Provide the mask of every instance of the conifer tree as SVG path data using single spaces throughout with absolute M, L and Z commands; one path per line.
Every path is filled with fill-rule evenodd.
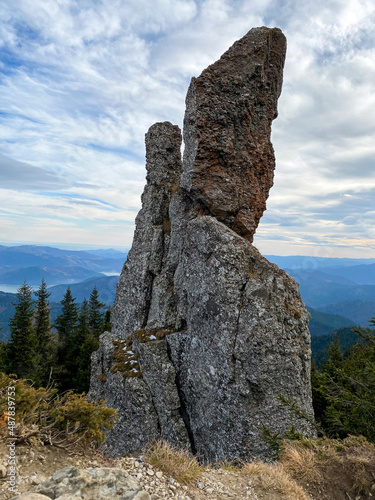
M 58 335 L 57 364 L 56 370 L 58 377 L 58 385 L 61 390 L 66 390 L 74 388 L 72 378 L 73 376 L 71 362 L 73 348 L 75 340 L 75 331 L 78 319 L 78 311 L 77 306 L 71 292 L 70 287 L 69 286 L 61 302 L 62 312 L 56 319 L 55 326 Z
M 338 372 L 338 370 L 341 365 L 342 359 L 342 355 L 340 343 L 338 335 L 336 334 L 333 340 L 329 346 L 327 351 L 328 357 L 322 368 L 323 373 L 325 373 L 331 377 L 335 378 Z
M 89 305 L 87 299 L 84 299 L 80 307 L 79 312 L 78 321 L 75 334 L 75 340 L 76 350 L 78 350 L 83 343 L 87 335 L 91 333 L 89 326 Z
M 62 313 L 56 318 L 55 325 L 58 335 L 59 342 L 61 346 L 60 350 L 64 351 L 67 347 L 73 337 L 75 328 L 77 324 L 78 317 L 78 313 L 77 306 L 75 302 L 76 298 L 73 298 L 70 287 L 68 287 L 65 294 L 63 298 L 60 302 L 62 307 Z
M 3 341 L 0 341 L 0 372 L 4 372 L 3 373 L 7 372 L 7 361 L 8 357 L 7 354 L 8 344 Z
M 89 325 L 90 331 L 94 337 L 98 339 L 100 334 L 104 332 L 104 315 L 99 311 L 106 305 L 99 301 L 99 294 L 95 285 L 90 295 L 89 302 Z
M 91 365 L 91 355 L 99 346 L 99 341 L 93 334 L 89 326 L 90 308 L 86 298 L 81 305 L 77 329 L 76 340 L 77 351 L 75 373 L 75 389 L 79 392 L 87 392 L 89 389 Z
M 47 286 L 43 278 L 39 289 L 35 293 L 37 299 L 34 320 L 34 326 L 36 341 L 36 348 L 37 354 L 36 358 L 38 375 L 35 381 L 39 385 L 45 385 L 48 383 L 49 377 L 53 362 L 52 358 L 53 354 L 51 340 L 52 342 L 52 336 L 50 316 L 50 311 L 48 299 L 51 293 L 47 291 Z
M 99 348 L 99 341 L 92 333 L 89 326 L 90 310 L 89 304 L 85 298 L 80 307 L 78 323 L 75 332 L 74 339 L 67 354 L 67 364 L 74 375 L 73 380 L 75 390 L 79 392 L 87 392 L 89 388 L 91 364 L 91 353 Z
M 11 336 L 7 348 L 7 369 L 8 373 L 14 373 L 21 378 L 34 378 L 35 374 L 35 359 L 37 343 L 33 326 L 34 302 L 32 298 L 33 289 L 25 282 L 18 290 L 17 295 L 17 301 L 14 315 L 9 322 L 11 332 Z

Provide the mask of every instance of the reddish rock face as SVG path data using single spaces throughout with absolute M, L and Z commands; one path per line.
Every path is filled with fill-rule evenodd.
M 286 40 L 280 29 L 255 28 L 231 47 L 217 62 L 210 66 L 197 78 L 193 78 L 187 95 L 184 125 L 185 152 L 181 186 L 200 206 L 206 214 L 211 215 L 251 241 L 266 206 L 269 191 L 273 183 L 273 174 L 275 166 L 274 152 L 270 139 L 272 121 L 277 115 L 277 100 L 281 92 L 282 76 L 286 50 Z

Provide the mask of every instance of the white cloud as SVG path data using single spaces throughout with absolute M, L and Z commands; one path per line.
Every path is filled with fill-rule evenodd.
M 333 251 L 364 255 L 373 244 L 371 198 L 375 185 L 374 167 L 375 149 L 375 65 L 374 4 L 372 0 L 299 1 L 257 0 L 112 0 L 15 0 L 0 4 L 0 108 L 2 112 L 0 126 L 0 161 L 6 157 L 8 164 L 0 162 L 0 172 L 3 180 L 0 210 L 14 212 L 2 227 L 0 237 L 5 240 L 19 240 L 20 230 L 32 241 L 50 242 L 63 235 L 76 243 L 96 242 L 106 226 L 108 244 L 130 244 L 134 217 L 139 207 L 144 180 L 144 134 L 153 122 L 166 120 L 182 125 L 185 94 L 191 77 L 196 76 L 252 27 L 265 24 L 282 28 L 289 41 L 283 91 L 279 104 L 279 116 L 273 125 L 273 140 L 277 161 L 275 185 L 270 194 L 268 209 L 257 232 L 256 243 L 267 253 L 310 253 L 320 245 Z M 30 231 L 30 216 L 36 216 L 37 232 Z M 69 231 L 58 225 L 69 220 Z M 347 224 L 357 218 L 359 224 Z

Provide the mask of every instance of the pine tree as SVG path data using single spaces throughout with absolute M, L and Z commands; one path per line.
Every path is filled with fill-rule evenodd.
M 59 342 L 62 346 L 62 350 L 66 349 L 70 341 L 73 336 L 75 328 L 77 324 L 78 317 L 78 313 L 77 306 L 75 302 L 76 298 L 73 298 L 70 287 L 68 287 L 65 294 L 63 298 L 60 302 L 62 307 L 62 313 L 56 318 L 55 325 L 58 335 Z
M 337 374 L 342 362 L 342 353 L 339 338 L 337 334 L 336 334 L 333 340 L 329 346 L 327 351 L 328 357 L 322 368 L 322 372 L 330 376 L 331 377 L 335 378 L 336 374 Z
M 98 339 L 100 334 L 104 332 L 104 315 L 100 311 L 106 304 L 99 302 L 99 294 L 95 285 L 94 288 L 90 295 L 89 304 L 89 325 L 90 331 L 93 336 Z
M 47 286 L 43 279 L 38 291 L 34 293 L 37 297 L 37 302 L 34 317 L 34 327 L 36 340 L 37 362 L 37 367 L 38 375 L 35 381 L 38 385 L 46 385 L 48 382 L 53 362 L 52 342 L 52 336 L 50 316 L 50 311 L 48 299 L 51 293 L 47 291 Z
M 74 384 L 74 389 L 78 392 L 87 392 L 89 388 L 91 364 L 91 356 L 92 352 L 98 349 L 99 345 L 98 339 L 93 335 L 89 327 L 90 309 L 89 304 L 85 298 L 80 307 L 78 323 L 75 332 L 74 339 L 69 349 L 67 356 L 67 363 L 74 374 L 73 382 Z
M 7 361 L 8 357 L 7 352 L 8 348 L 8 344 L 3 341 L 0 341 L 0 372 L 1 372 L 5 373 L 7 370 Z
M 89 390 L 91 366 L 91 355 L 99 346 L 99 341 L 92 333 L 89 327 L 90 308 L 85 298 L 81 306 L 79 322 L 77 329 L 77 345 L 79 342 L 79 347 L 76 360 L 76 365 L 75 388 L 78 392 L 86 392 Z
M 34 302 L 32 298 L 33 289 L 25 282 L 18 290 L 15 313 L 9 322 L 11 333 L 11 337 L 7 347 L 7 369 L 8 373 L 14 373 L 21 378 L 34 378 L 35 374 L 35 359 L 37 344 L 33 326 Z
M 58 385 L 61 390 L 73 389 L 72 377 L 75 375 L 72 372 L 71 360 L 74 343 L 75 331 L 78 319 L 78 313 L 77 306 L 71 292 L 70 287 L 69 286 L 61 302 L 62 312 L 56 319 L 55 326 L 58 336 L 57 361 L 57 365 Z

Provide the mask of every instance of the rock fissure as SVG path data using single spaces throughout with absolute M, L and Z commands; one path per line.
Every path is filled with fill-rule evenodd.
M 142 198 L 142 208 L 137 217 L 133 244 L 119 281 L 112 318 L 112 332 L 101 335 L 99 351 L 92 356 L 91 399 L 104 398 L 108 405 L 119 409 L 120 420 L 108 435 L 107 449 L 114 455 L 140 451 L 161 435 L 170 444 L 190 449 L 205 461 L 264 458 L 271 455 L 258 427 L 260 421 L 273 432 L 282 434 L 292 425 L 302 431 L 301 422 L 279 405 L 278 394 L 295 398 L 299 408 L 313 416 L 310 380 L 310 339 L 307 326 L 309 317 L 294 280 L 261 256 L 251 242 L 263 212 L 273 180 L 275 161 L 270 137 L 272 120 L 277 116 L 277 101 L 281 91 L 286 42 L 280 29 L 253 28 L 217 61 L 192 80 L 187 94 L 184 124 L 184 159 L 181 163 L 181 133 L 178 127 L 168 122 L 154 124 L 146 134 L 146 158 L 147 182 Z M 143 379 L 123 376 L 113 369 L 113 339 L 133 342 Z M 303 432 L 313 434 L 314 430 L 303 426 Z M 104 354 L 104 375 L 100 360 Z
M 141 323 L 141 329 L 147 328 L 146 327 L 148 323 L 148 319 L 151 305 L 152 297 L 153 284 L 155 279 L 155 274 L 153 274 L 150 270 L 149 273 L 150 278 L 149 287 L 146 295 L 145 297 L 144 318 L 142 322 Z
M 236 369 L 237 361 L 241 363 L 241 360 L 236 356 L 237 350 L 237 339 L 239 334 L 240 328 L 240 324 L 241 312 L 243 308 L 244 299 L 244 295 L 247 283 L 248 283 L 249 278 L 246 279 L 246 280 L 239 290 L 240 296 L 238 308 L 238 315 L 236 321 L 236 326 L 235 333 L 232 350 L 233 354 L 232 354 L 234 366 L 233 369 L 233 375 L 234 381 L 236 378 Z
M 194 454 L 196 454 L 196 448 L 194 440 L 194 435 L 192 431 L 186 406 L 182 392 L 181 386 L 179 382 L 178 376 L 178 372 L 172 358 L 171 354 L 171 350 L 167 340 L 167 354 L 170 361 L 175 368 L 176 372 L 175 380 L 175 384 L 180 404 L 179 408 L 179 412 L 185 426 L 190 445 L 190 451 Z

